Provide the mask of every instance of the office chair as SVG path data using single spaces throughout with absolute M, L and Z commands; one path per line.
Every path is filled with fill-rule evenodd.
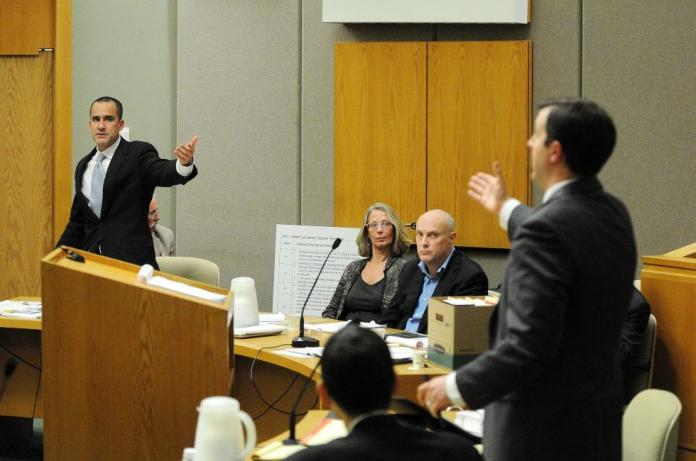
M 667 391 L 655 389 L 649 389 L 639 393 L 629 404 L 623 416 L 623 429 L 622 448 L 624 461 L 674 461 L 676 457 L 679 426 L 679 419 L 682 409 L 681 403 L 675 395 Z
M 156 258 L 161 272 L 172 274 L 215 286 L 219 286 L 219 268 L 214 262 L 200 258 L 179 256 L 169 257 L 164 256 Z

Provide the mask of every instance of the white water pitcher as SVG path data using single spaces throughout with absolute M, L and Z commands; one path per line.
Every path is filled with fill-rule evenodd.
M 234 398 L 222 396 L 204 398 L 198 408 L 199 413 L 196 430 L 195 441 L 195 461 L 242 461 L 251 453 L 256 443 L 256 433 L 255 426 L 250 416 L 245 412 L 240 410 L 239 402 Z M 242 426 L 244 426 L 246 433 L 246 444 L 244 440 Z
M 259 311 L 254 279 L 250 277 L 237 277 L 231 280 L 231 289 L 234 293 L 233 304 L 233 310 L 234 328 L 240 328 L 259 325 Z

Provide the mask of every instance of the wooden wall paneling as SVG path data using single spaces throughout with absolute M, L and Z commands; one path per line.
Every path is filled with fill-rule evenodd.
M 0 173 L 4 179 L 0 184 L 0 215 L 4 217 L 0 225 L 0 287 L 0 300 L 22 295 L 40 296 L 40 260 L 53 246 L 52 210 L 53 178 L 53 126 L 52 122 L 53 80 L 53 53 L 43 52 L 36 56 L 0 57 L 0 140 Z
M 427 209 L 441 208 L 451 213 L 457 224 L 457 245 L 472 247 L 510 248 L 506 233 L 499 228 L 497 217 L 490 215 L 467 196 L 467 186 L 470 176 L 478 171 L 491 171 L 491 163 L 497 159 L 502 166 L 510 194 L 529 204 L 530 189 L 526 143 L 530 130 L 531 77 L 530 73 L 531 45 L 529 41 L 430 42 L 428 50 L 428 142 Z
M 39 48 L 55 48 L 55 24 L 54 20 L 55 12 L 55 0 L 0 0 L 0 55 L 36 55 Z
M 53 113 L 54 133 L 54 157 L 53 188 L 53 242 L 57 242 L 68 220 L 72 198 L 71 190 L 72 180 L 72 146 L 71 142 L 72 108 L 72 0 L 56 0 L 56 44 L 54 56 L 55 61 Z
M 414 221 L 425 210 L 426 86 L 426 44 L 422 42 L 359 43 L 339 43 L 335 44 L 334 108 L 334 225 L 359 227 L 362 223 L 364 211 L 373 202 L 385 202 L 392 206 L 404 222 Z

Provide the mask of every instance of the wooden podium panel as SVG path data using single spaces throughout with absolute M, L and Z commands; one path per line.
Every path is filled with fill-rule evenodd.
M 680 421 L 680 433 L 679 438 L 680 456 L 686 456 L 687 450 L 696 451 L 696 339 L 696 304 L 696 243 L 660 256 L 643 256 L 644 267 L 641 273 L 641 291 L 649 302 L 653 313 L 657 320 L 657 339 L 654 363 L 653 387 L 665 389 L 675 393 L 682 402 L 683 410 Z
M 42 260 L 43 294 L 42 355 L 43 369 L 43 395 L 45 426 L 44 445 L 45 459 L 180 459 L 183 448 L 193 446 L 198 404 L 206 396 L 228 394 L 231 374 L 229 367 L 227 319 L 228 297 L 225 304 L 217 304 L 137 283 L 136 276 L 139 267 L 100 256 L 78 251 L 87 260 L 83 263 L 70 260 L 62 250 L 55 250 Z M 193 285 L 224 294 L 228 291 L 188 281 Z

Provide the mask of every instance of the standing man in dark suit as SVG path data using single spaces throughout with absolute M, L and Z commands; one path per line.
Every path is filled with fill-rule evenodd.
M 431 432 L 387 411 L 395 384 L 393 365 L 388 348 L 382 339 L 369 330 L 350 324 L 331 337 L 324 348 L 321 360 L 321 379 L 317 384 L 317 393 L 324 403 L 328 403 L 332 411 L 342 419 L 348 430 L 348 435 L 324 445 L 312 446 L 289 457 L 287 461 L 340 461 L 347 460 L 372 461 L 418 461 L 443 460 L 480 461 L 481 457 L 465 437 L 446 432 Z
M 416 225 L 416 242 L 418 259 L 408 262 L 403 270 L 400 285 L 400 292 L 396 300 L 401 318 L 396 327 L 412 332 L 427 333 L 428 321 L 427 309 L 429 300 L 432 296 L 486 295 L 488 291 L 488 279 L 479 264 L 454 247 L 454 242 L 456 237 L 454 220 L 446 211 L 435 209 L 425 213 L 418 218 Z
M 169 186 L 184 184 L 195 177 L 197 173 L 193 158 L 198 137 L 194 136 L 188 143 L 177 146 L 175 150 L 176 160 L 163 160 L 152 145 L 141 141 L 129 142 L 121 138 L 119 132 L 124 127 L 122 103 L 114 98 L 105 96 L 94 101 L 90 108 L 89 128 L 97 146 L 77 164 L 75 175 L 75 195 L 68 224 L 57 244 L 74 247 L 140 265 L 147 263 L 157 267 L 148 221 L 149 204 L 156 186 Z
M 434 379 L 418 388 L 418 399 L 435 414 L 450 402 L 474 408 L 486 407 L 483 442 L 485 460 L 574 460 L 617 461 L 621 460 L 621 433 L 622 399 L 618 343 L 621 328 L 631 295 L 636 259 L 635 242 L 629 215 L 624 205 L 603 189 L 596 176 L 612 152 L 616 135 L 614 124 L 608 114 L 594 103 L 583 100 L 562 100 L 542 105 L 535 121 L 534 131 L 529 141 L 533 181 L 545 190 L 542 207 L 533 210 L 508 197 L 499 166 L 494 164 L 495 175 L 480 173 L 471 178 L 469 194 L 485 208 L 500 217 L 501 225 L 508 229 L 512 244 L 501 288 L 501 298 L 492 324 L 494 336 L 491 349 L 446 377 Z

